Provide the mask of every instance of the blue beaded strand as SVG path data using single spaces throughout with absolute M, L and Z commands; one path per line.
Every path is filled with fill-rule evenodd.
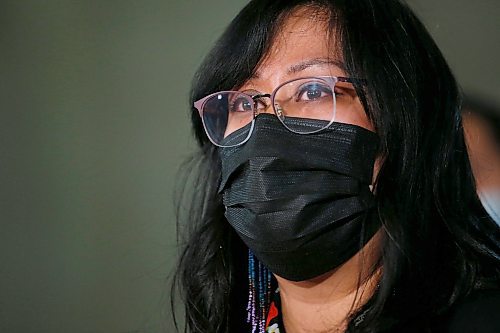
M 266 316 L 271 302 L 271 288 L 272 274 L 261 262 L 257 260 L 257 268 L 255 264 L 256 258 L 250 250 L 248 252 L 248 279 L 249 287 L 248 302 L 246 310 L 247 310 L 247 323 L 251 324 L 252 328 L 252 333 L 264 333 L 265 331 Z

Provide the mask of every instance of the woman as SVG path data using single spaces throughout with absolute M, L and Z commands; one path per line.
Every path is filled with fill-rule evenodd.
M 187 216 L 180 216 L 180 227 L 184 232 L 184 246 L 176 277 L 185 305 L 188 332 L 390 332 L 441 332 L 468 325 L 494 325 L 492 311 L 500 304 L 499 283 L 500 240 L 498 226 L 487 216 L 477 197 L 461 128 L 459 91 L 452 74 L 428 33 L 407 7 L 396 0 L 318 1 L 288 1 L 252 0 L 232 22 L 196 74 L 192 95 L 192 120 L 201 153 L 191 161 L 195 166 L 194 193 Z

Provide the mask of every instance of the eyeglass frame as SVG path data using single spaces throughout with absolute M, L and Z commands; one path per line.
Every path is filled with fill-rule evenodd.
M 257 112 L 257 99 L 262 98 L 270 98 L 273 111 L 275 115 L 280 121 L 280 122 L 285 128 L 293 133 L 304 135 L 312 134 L 322 131 L 330 126 L 335 121 L 336 109 L 335 86 L 337 82 L 346 82 L 355 85 L 362 85 L 366 82 L 364 79 L 356 78 L 351 78 L 340 76 L 310 76 L 306 77 L 296 78 L 284 82 L 279 85 L 270 93 L 261 93 L 254 95 L 250 95 L 244 92 L 228 90 L 215 92 L 208 95 L 194 102 L 193 105 L 199 113 L 206 134 L 209 140 L 217 147 L 227 148 L 239 146 L 247 142 L 253 132 L 255 120 L 259 112 Z M 333 106 L 334 110 L 332 118 L 326 126 L 320 129 L 309 132 L 297 132 L 292 130 L 286 126 L 280 116 L 279 116 L 275 106 L 274 99 L 277 91 L 285 85 L 295 81 L 303 80 L 305 79 L 320 79 L 328 83 L 333 93 L 334 99 L 333 97 L 334 104 Z M 226 94 L 228 93 L 235 93 L 248 96 L 253 102 L 252 106 L 253 116 L 251 123 L 251 127 L 247 136 L 243 141 L 237 144 L 228 146 L 219 144 L 214 141 L 209 134 L 203 115 L 203 110 L 207 100 L 218 94 Z

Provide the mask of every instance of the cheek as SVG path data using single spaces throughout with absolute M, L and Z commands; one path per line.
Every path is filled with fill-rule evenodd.
M 337 111 L 335 117 L 335 121 L 338 122 L 360 126 L 373 132 L 375 132 L 374 127 L 363 108 L 359 100 L 355 103 L 352 103 L 347 107 L 344 106 L 342 109 L 337 108 Z
M 351 103 L 346 107 L 345 103 L 341 109 L 337 108 L 337 111 L 335 117 L 335 121 L 338 122 L 355 125 L 362 127 L 375 133 L 375 129 L 372 123 L 369 119 L 360 102 L 358 98 L 356 98 L 356 102 Z M 383 158 L 380 154 L 376 159 L 374 163 L 372 182 L 372 184 L 375 184 L 377 178 L 381 167 L 383 163 Z

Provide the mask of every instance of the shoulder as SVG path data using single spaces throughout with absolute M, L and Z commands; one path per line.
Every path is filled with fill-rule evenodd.
M 442 327 L 444 332 L 456 333 L 463 332 L 486 333 L 496 333 L 500 332 L 500 289 L 495 289 L 491 290 L 479 290 L 471 292 L 468 296 L 454 305 L 447 316 L 445 316 L 439 326 Z
M 500 333 L 500 289 L 488 290 L 474 291 L 462 299 L 456 302 L 446 314 L 430 319 L 423 318 L 406 321 L 383 333 L 399 333 L 403 332 L 408 333 L 488 333 Z

